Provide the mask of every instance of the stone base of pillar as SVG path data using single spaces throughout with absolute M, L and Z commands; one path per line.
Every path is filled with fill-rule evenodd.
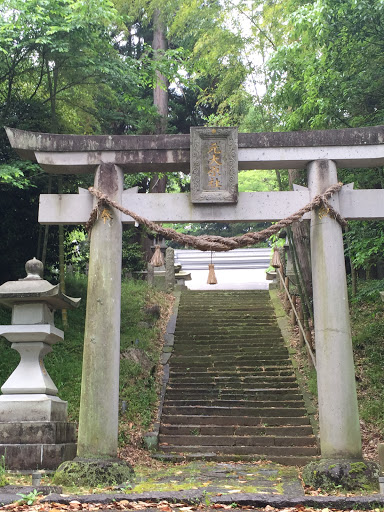
M 85 459 L 78 457 L 74 460 L 65 462 L 57 469 L 52 482 L 56 485 L 71 486 L 79 486 L 94 487 L 101 485 L 104 487 L 112 485 L 118 485 L 125 486 L 133 481 L 134 476 L 134 472 L 129 463 L 119 459 Z
M 321 459 L 320 461 L 312 462 L 304 467 L 302 474 L 303 480 L 305 484 L 316 489 L 320 488 L 327 492 L 338 490 L 353 491 L 377 491 L 379 488 L 379 476 L 380 472 L 378 464 L 372 461 L 358 460 L 332 459 Z
M 64 461 L 71 460 L 76 456 L 76 425 L 67 421 L 67 403 L 56 396 L 41 394 L 12 394 L 0 396 L 0 449 L 0 456 L 5 455 L 5 464 L 8 469 L 16 470 L 55 469 Z
M 55 469 L 63 462 L 67 460 L 72 460 L 76 455 L 76 427 L 75 423 L 64 422 L 46 421 L 39 422 L 35 421 L 27 421 L 15 422 L 0 422 L 0 439 L 4 442 L 0 444 L 0 456 L 5 455 L 5 465 L 7 469 L 18 470 L 29 470 L 42 469 L 51 470 Z

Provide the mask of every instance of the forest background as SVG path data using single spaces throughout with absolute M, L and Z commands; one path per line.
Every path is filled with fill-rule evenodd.
M 0 125 L 33 131 L 82 134 L 133 134 L 188 133 L 191 125 L 237 126 L 244 132 L 326 129 L 384 124 L 384 0 L 155 0 L 2 0 L 0 7 Z M 0 234 L 4 249 L 0 254 L 0 282 L 21 277 L 25 261 L 34 255 L 43 260 L 56 276 L 59 258 L 59 238 L 65 242 L 64 257 L 70 262 L 85 235 L 81 230 L 39 227 L 37 217 L 39 193 L 76 192 L 78 187 L 92 185 L 92 177 L 47 176 L 36 164 L 19 160 L 10 148 L 4 130 L 0 134 Z M 353 266 L 367 271 L 381 263 L 384 246 L 384 236 L 380 222 L 349 222 L 349 253 Z M 239 177 L 240 191 L 288 189 L 293 182 L 305 184 L 305 174 L 296 170 L 284 171 L 243 171 Z M 127 187 L 137 185 L 140 191 L 188 191 L 188 177 L 176 172 L 167 178 L 141 173 L 125 177 Z M 346 183 L 355 182 L 355 188 L 383 188 L 383 168 L 340 171 L 340 179 Z M 124 267 L 139 268 L 142 263 L 143 234 L 129 230 L 124 233 Z M 237 226 L 223 225 L 220 233 L 230 235 L 255 228 L 248 225 Z M 217 225 L 183 227 L 194 232 L 218 231 Z

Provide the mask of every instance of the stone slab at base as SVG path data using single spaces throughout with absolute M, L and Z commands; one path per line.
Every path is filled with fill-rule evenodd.
M 131 483 L 134 478 L 134 472 L 130 464 L 125 461 L 118 459 L 88 459 L 76 458 L 75 460 L 64 462 L 57 470 L 53 478 L 53 483 L 57 485 L 74 486 L 81 486 L 94 487 L 101 485 L 104 487 L 112 485 L 125 485 Z
M 320 488 L 325 491 L 330 492 L 338 489 L 342 489 L 346 491 L 352 491 L 369 490 L 374 491 L 378 490 L 379 467 L 377 463 L 361 459 L 357 460 L 337 459 L 322 459 L 319 461 L 310 463 L 303 468 L 302 477 L 305 484 L 315 488 Z
M 4 395 L 0 396 L 0 422 L 12 422 L 33 421 L 42 422 L 47 421 L 66 422 L 67 418 L 67 402 L 64 401 L 57 397 L 44 394 L 20 394 L 16 395 Z
M 39 422 L 28 421 L 24 422 L 0 422 L 0 439 L 3 443 L 10 444 L 53 444 L 76 443 L 76 424 L 67 422 Z
M 54 470 L 64 461 L 72 460 L 76 455 L 77 446 L 76 443 L 48 444 L 0 444 L 0 456 L 4 455 L 6 467 L 13 470 L 32 470 L 39 469 Z

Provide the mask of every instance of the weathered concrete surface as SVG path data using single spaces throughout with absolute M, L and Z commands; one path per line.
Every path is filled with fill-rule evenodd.
M 34 444 L 42 443 L 49 444 L 73 442 L 76 442 L 76 424 L 67 422 L 45 422 L 23 421 L 21 422 L 0 423 L 0 438 L 5 442 L 9 444 L 22 444 L 28 442 Z
M 65 422 L 67 419 L 67 403 L 56 396 L 44 394 L 20 394 L 14 395 L 0 395 L 0 422 L 38 421 L 36 422 L 51 421 Z
M 79 152 L 88 151 L 156 150 L 167 149 L 174 150 L 190 148 L 190 134 L 162 135 L 117 136 L 105 135 L 77 135 L 51 134 L 25 131 L 12 128 L 6 128 L 7 134 L 13 148 L 17 150 L 30 151 L 75 151 Z M 384 144 L 384 126 L 378 126 L 343 129 L 284 132 L 273 132 L 239 133 L 239 139 L 238 144 L 240 148 L 258 147 L 262 148 L 271 147 L 339 146 Z
M 148 263 L 147 266 L 147 282 L 150 287 L 153 287 L 154 285 L 154 266 L 150 263 Z
M 24 342 L 37 342 L 41 341 L 46 344 L 51 345 L 63 340 L 64 335 L 63 331 L 50 324 L 28 324 L 24 325 L 20 324 L 14 325 L 4 325 L 0 326 L 0 335 L 5 337 L 9 341 L 13 343 Z
M 353 357 L 350 324 L 342 232 L 340 225 L 325 212 L 313 211 L 311 222 L 311 251 L 317 370 L 321 454 L 322 458 L 337 459 L 361 459 L 362 454 Z M 311 163 L 308 168 L 308 183 L 311 196 L 324 192 L 329 187 L 337 182 L 336 163 L 322 160 Z M 338 197 L 336 195 L 329 201 L 335 209 L 339 209 Z
M 120 213 L 114 210 L 104 209 L 93 227 L 91 235 L 85 331 L 79 429 L 78 456 L 84 458 L 108 458 L 117 456 L 120 337 L 121 266 L 122 252 L 122 227 L 120 219 Z M 116 165 L 102 165 L 98 168 L 95 178 L 95 187 L 107 194 L 116 201 L 121 201 L 123 186 L 123 173 Z
M 43 362 L 45 356 L 52 351 L 51 346 L 43 342 L 36 341 L 23 343 L 22 342 L 12 343 L 11 347 L 17 351 L 21 357 L 19 364 L 15 370 L 0 389 L 4 395 L 13 395 L 17 401 L 17 394 L 38 394 L 57 395 L 58 390 L 48 373 Z M 26 404 L 25 419 L 28 419 L 28 404 Z
M 237 205 L 213 205 L 201 204 L 197 207 L 192 207 L 189 193 L 171 194 L 131 194 L 123 195 L 121 205 L 154 222 L 208 222 L 212 221 L 233 222 L 260 221 L 264 220 L 277 221 L 290 215 L 310 202 L 308 189 L 302 189 L 298 191 L 282 192 L 266 192 L 240 193 Z M 93 204 L 93 198 L 89 192 L 85 194 L 47 195 L 40 195 L 39 222 L 43 224 L 83 224 L 88 221 Z M 340 210 L 343 216 L 348 219 L 361 219 L 373 220 L 384 219 L 384 190 L 352 190 L 345 186 L 339 194 L 340 200 Z M 134 224 L 134 220 L 126 215 L 122 215 L 122 222 L 126 224 Z
M 166 290 L 169 294 L 174 290 L 175 284 L 175 264 L 174 249 L 170 247 L 166 248 L 165 265 L 165 281 Z
M 37 303 L 21 304 L 15 304 L 12 309 L 12 324 L 26 324 L 30 325 L 37 324 L 49 324 L 54 325 L 54 312 L 47 304 L 41 303 L 35 302 Z
M 54 470 L 64 461 L 73 459 L 76 454 L 76 442 L 57 444 L 48 444 L 44 443 L 30 444 L 21 443 L 19 444 L 0 444 L 0 456 L 5 455 L 6 465 L 14 470 L 32 470 L 41 469 Z
M 69 297 L 63 294 L 60 290 L 60 285 L 53 285 L 45 280 L 19 280 L 17 281 L 9 281 L 0 286 L 0 303 L 10 307 L 19 304 L 24 304 L 34 302 L 44 303 L 48 304 L 50 308 L 56 309 L 60 309 L 77 307 L 81 299 Z
M 190 161 L 190 135 L 130 136 L 87 136 L 46 134 L 29 132 L 7 128 L 7 134 L 12 146 L 22 158 L 37 161 L 47 172 L 62 173 L 82 173 L 93 172 L 100 163 L 116 163 L 127 172 L 189 171 Z M 334 159 L 341 167 L 357 167 L 382 165 L 384 161 L 384 126 L 377 127 L 301 132 L 239 134 L 239 169 L 294 168 L 303 168 L 311 161 L 317 159 Z

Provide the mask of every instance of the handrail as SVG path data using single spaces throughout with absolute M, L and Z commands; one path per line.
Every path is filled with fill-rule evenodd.
M 313 365 L 316 371 L 316 360 L 311 347 L 306 337 L 304 329 L 300 321 L 298 314 L 291 298 L 291 296 L 287 287 L 285 283 L 281 272 L 279 268 L 276 268 L 279 274 L 280 279 L 283 285 L 288 298 L 292 307 L 292 309 L 296 317 L 299 328 L 300 329 L 309 354 L 312 360 Z

